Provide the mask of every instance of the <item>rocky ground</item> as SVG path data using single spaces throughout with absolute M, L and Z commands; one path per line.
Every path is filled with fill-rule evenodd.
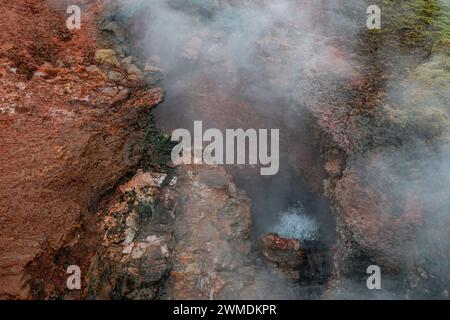
M 114 38 L 120 30 L 111 30 L 111 25 L 103 20 L 105 8 L 101 1 L 86 1 L 82 3 L 84 10 L 83 29 L 69 32 L 65 27 L 65 6 L 42 2 L 21 1 L 14 4 L 3 4 L 1 68 L 2 94 L 1 116 L 2 130 L 1 148 L 2 154 L 2 225 L 0 267 L 0 293 L 2 298 L 98 299 L 189 298 L 264 297 L 263 293 L 271 291 L 274 296 L 289 297 L 278 276 L 270 277 L 265 268 L 256 269 L 254 258 L 247 257 L 254 249 L 250 240 L 251 223 L 248 199 L 237 190 L 229 176 L 220 168 L 181 169 L 174 174 L 158 173 L 166 137 L 159 136 L 151 122 L 149 110 L 164 100 L 164 92 L 155 86 L 162 74 L 160 69 L 147 65 L 139 69 Z M 65 269 L 70 265 L 79 265 L 82 271 L 83 290 L 75 292 L 67 290 Z M 36 49 L 35 34 L 43 35 L 40 44 Z M 138 167 L 146 168 L 129 180 Z M 202 233 L 197 231 L 198 224 L 204 226 Z M 13 24 L 14 20 L 22 20 L 21 25 Z
M 301 188 L 309 188 L 316 198 L 328 198 L 332 212 L 330 226 L 336 223 L 337 239 L 315 242 L 284 239 L 273 233 L 256 240 L 252 232 L 252 190 L 247 195 L 236 185 L 247 187 L 252 180 L 234 182 L 238 174 L 219 167 L 191 166 L 172 167 L 167 161 L 171 143 L 154 125 L 150 110 L 164 101 L 165 94 L 159 86 L 163 71 L 149 61 L 133 56 L 141 39 L 130 38 L 126 31 L 141 27 L 138 19 L 131 21 L 116 13 L 117 7 L 100 0 L 83 0 L 83 29 L 70 32 L 65 26 L 66 4 L 61 2 L 21 0 L 0 4 L 0 148 L 1 160 L 0 199 L 0 299 L 205 299 L 314 298 L 448 298 L 449 285 L 447 248 L 448 232 L 448 147 L 449 21 L 440 1 L 413 1 L 398 8 L 389 1 L 383 1 L 387 17 L 383 31 L 360 30 L 355 34 L 336 36 L 327 43 L 329 67 L 312 69 L 292 88 L 307 95 L 291 96 L 290 104 L 300 104 L 307 114 L 308 127 L 290 125 L 287 146 L 300 132 L 302 137 L 287 155 L 290 172 L 303 176 Z M 205 107 L 213 97 L 221 100 L 221 94 L 206 96 L 213 82 L 203 83 L 193 109 L 226 126 L 228 110 L 215 113 Z M 284 47 L 283 58 L 263 61 L 268 71 L 280 70 L 283 59 L 294 53 L 289 38 L 266 37 L 261 48 Z M 368 292 L 365 286 L 366 269 L 372 263 L 382 267 L 385 292 Z M 66 288 L 66 267 L 75 264 L 82 269 L 82 290 L 72 292 Z M 255 105 L 235 98 L 222 97 L 221 105 L 238 105 L 244 117 L 254 111 Z M 190 60 L 200 53 L 203 39 L 195 36 L 183 54 Z M 345 15 L 354 15 L 358 8 L 340 6 Z M 255 121 L 268 124 L 266 116 Z
M 448 173 L 444 159 L 448 151 L 448 127 L 446 121 L 448 114 L 448 56 L 449 8 L 442 2 L 410 1 L 397 8 L 387 1 L 383 2 L 385 19 L 383 29 L 379 32 L 365 32 L 360 35 L 364 45 L 357 48 L 361 79 L 349 95 L 352 99 L 348 106 L 350 122 L 336 122 L 332 127 L 322 126 L 327 133 L 325 159 L 330 178 L 325 181 L 326 192 L 331 200 L 338 219 L 337 228 L 339 234 L 335 257 L 335 274 L 332 281 L 331 297 L 346 298 L 448 298 L 448 276 L 444 271 L 448 265 L 448 258 L 443 247 L 448 238 L 448 209 L 444 209 L 448 201 L 448 193 L 439 186 L 448 182 Z M 365 270 L 370 263 L 381 266 L 385 276 L 384 291 L 368 292 L 365 286 Z M 335 115 L 343 114 L 341 108 L 332 106 Z M 441 227 L 434 225 L 439 220 Z M 346 156 L 342 162 L 342 151 Z

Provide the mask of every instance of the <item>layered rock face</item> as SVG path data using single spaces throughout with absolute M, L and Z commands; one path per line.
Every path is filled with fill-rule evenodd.
M 338 34 L 319 22 L 337 9 L 343 18 L 355 12 L 365 13 L 368 3 L 329 7 L 321 1 L 314 4 L 298 3 L 309 8 L 307 29 L 302 29 L 321 50 L 319 55 L 302 32 L 267 33 L 257 40 L 256 50 L 266 87 L 280 97 L 289 96 L 289 112 L 261 113 L 257 106 L 239 99 L 243 91 L 256 88 L 245 83 L 261 81 L 260 68 L 252 77 L 240 79 L 238 91 L 221 91 L 223 78 L 232 83 L 242 75 L 220 46 L 208 47 L 227 35 L 206 30 L 189 36 L 180 56 L 195 70 L 198 66 L 224 76 L 218 87 L 207 77 L 196 83 L 188 72 L 189 92 L 182 97 L 195 97 L 182 117 L 205 115 L 218 127 L 245 127 L 251 117 L 255 123 L 287 128 L 282 147 L 290 150 L 284 163 L 290 165 L 285 178 L 297 170 L 314 193 L 323 193 L 331 202 L 336 217 L 322 216 L 337 221 L 338 242 L 331 253 L 329 245 L 334 240 L 333 221 L 321 221 L 331 235 L 325 243 L 281 238 L 275 234 L 264 235 L 258 246 L 252 237 L 251 202 L 221 166 L 152 166 L 153 159 L 168 151 L 167 137 L 154 137 L 149 111 L 164 99 L 163 91 L 155 86 L 162 76 L 162 70 L 130 56 L 127 36 L 115 19 L 125 18 L 103 7 L 103 1 L 84 1 L 82 30 L 70 31 L 65 26 L 66 3 L 20 0 L 0 5 L 0 125 L 0 298 L 131 299 L 239 299 L 320 298 L 328 282 L 327 298 L 448 298 L 449 270 L 448 160 L 449 41 L 425 34 L 415 35 L 415 29 L 391 29 L 400 18 L 420 22 L 419 31 L 439 29 L 430 19 L 440 17 L 438 1 L 411 1 L 398 12 L 385 1 L 386 31 Z M 211 19 L 218 10 L 234 7 L 247 1 L 192 1 L 170 0 L 170 4 L 203 19 Z M 367 266 L 375 264 L 381 267 L 383 291 L 367 291 Z M 66 290 L 67 265 L 78 265 L 82 273 L 82 291 Z M 260 198 L 277 195 L 279 190 L 248 180 Z M 292 65 L 285 63 L 302 56 L 302 73 L 291 78 Z M 144 11 L 137 14 L 141 19 L 125 22 L 126 29 L 132 31 L 147 17 Z M 297 21 L 282 21 L 285 28 L 291 32 Z M 330 254 L 334 254 L 333 274 L 330 279 Z M 186 85 L 181 78 L 174 88 Z M 295 122 L 301 113 L 304 122 Z M 221 111 L 210 107 L 219 103 Z M 277 211 L 260 205 L 266 211 Z
M 207 166 L 183 166 L 168 174 L 141 171 L 128 182 L 120 186 L 112 199 L 106 202 L 98 213 L 103 234 L 102 241 L 92 262 L 87 280 L 88 297 L 99 299 L 219 299 L 292 298 L 296 295 L 288 283 L 288 278 L 257 263 L 251 239 L 251 221 L 249 200 L 237 190 L 231 178 L 223 168 Z
M 45 256 L 52 255 L 63 246 L 77 242 L 78 231 L 92 213 L 92 209 L 105 192 L 115 186 L 120 179 L 135 169 L 145 153 L 143 142 L 147 123 L 145 117 L 149 110 L 163 100 L 162 90 L 148 88 L 127 73 L 121 66 L 101 65 L 101 61 L 94 61 L 98 35 L 96 25 L 97 17 L 102 8 L 99 1 L 85 1 L 83 14 L 86 19 L 81 30 L 70 32 L 65 25 L 65 7 L 58 8 L 45 1 L 23 1 L 1 3 L 0 24 L 1 32 L 0 73 L 0 144 L 1 164 L 0 195 L 1 199 L 0 218 L 0 298 L 29 298 L 32 292 L 28 281 L 30 277 L 26 271 L 29 266 L 36 273 L 33 277 L 44 277 L 53 271 L 50 265 L 44 264 Z M 30 266 L 33 261 L 42 258 L 39 271 Z M 123 75 L 119 80 L 110 78 L 111 71 Z M 52 288 L 38 288 L 45 291 Z
M 251 244 L 250 237 L 251 225 L 250 204 L 245 195 L 237 190 L 230 176 L 226 174 L 224 168 L 194 167 L 185 167 L 180 175 L 177 188 L 173 194 L 175 211 L 178 215 L 174 227 L 174 235 L 177 240 L 177 244 L 174 249 L 174 265 L 167 286 L 167 297 L 174 299 L 215 299 L 240 298 L 246 285 L 252 280 L 252 271 L 250 255 L 251 251 Z

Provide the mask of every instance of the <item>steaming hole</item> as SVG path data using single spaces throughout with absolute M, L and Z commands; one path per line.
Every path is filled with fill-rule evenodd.
M 289 208 L 287 211 L 280 214 L 279 221 L 273 228 L 273 232 L 278 234 L 279 236 L 283 238 L 303 240 L 317 240 L 318 236 L 319 226 L 315 219 L 305 215 L 305 210 L 302 204 L 300 203 L 294 207 Z
M 271 177 L 262 177 L 257 168 L 228 166 L 227 170 L 232 174 L 239 189 L 244 190 L 252 202 L 253 226 L 256 239 L 268 232 L 276 232 L 283 236 L 305 240 L 304 247 L 309 250 L 308 266 L 300 271 L 304 280 L 301 285 L 306 288 L 323 286 L 330 273 L 323 265 L 330 266 L 332 260 L 327 255 L 335 239 L 335 221 L 326 202 L 320 195 L 320 188 L 311 185 L 320 184 L 322 180 L 320 152 L 316 151 L 311 121 L 302 107 L 303 101 L 298 96 L 308 98 L 313 95 L 306 88 L 299 94 L 299 81 L 307 88 L 311 87 L 309 81 L 303 81 L 305 73 L 310 72 L 314 61 L 327 61 L 327 47 L 310 41 L 316 30 L 307 17 L 314 17 L 313 8 L 282 1 L 286 6 L 283 10 L 249 1 L 246 5 L 224 6 L 212 11 L 207 1 L 197 0 L 193 2 L 162 0 L 149 7 L 151 13 L 142 14 L 148 23 L 141 55 L 143 62 L 156 54 L 165 73 L 164 87 L 167 91 L 165 103 L 154 111 L 156 123 L 169 134 L 174 130 L 180 128 L 192 129 L 193 121 L 202 120 L 205 128 L 215 128 L 222 130 L 229 128 L 280 128 L 280 173 Z M 198 17 L 195 7 L 203 9 Z M 273 38 L 282 39 L 279 44 Z M 299 200 L 304 205 L 295 205 Z M 310 173 L 308 178 L 304 177 L 305 173 Z

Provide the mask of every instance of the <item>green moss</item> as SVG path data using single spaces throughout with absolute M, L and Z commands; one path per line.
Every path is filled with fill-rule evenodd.
M 138 213 L 139 219 L 141 223 L 145 223 L 149 221 L 152 217 L 153 213 L 153 207 L 151 203 L 149 202 L 144 202 L 146 201 L 139 203 L 138 209 Z
M 366 47 L 370 48 L 369 53 L 379 68 L 379 77 L 388 75 L 390 92 L 395 92 L 385 104 L 383 112 L 385 117 L 376 123 L 375 127 L 381 128 L 375 138 L 385 144 L 395 144 L 418 138 L 431 142 L 437 139 L 447 139 L 450 134 L 450 5 L 438 0 L 413 0 L 409 1 L 379 0 L 378 4 L 382 11 L 382 30 L 364 31 L 364 39 Z M 370 124 L 364 127 L 373 129 L 374 125 Z
M 445 52 L 448 53 L 450 52 L 450 37 L 448 38 L 444 38 L 439 40 L 433 45 L 432 52 L 435 53 Z
M 447 94 L 450 86 L 450 55 L 437 55 L 429 62 L 423 64 L 418 67 L 411 75 L 411 79 L 416 81 L 420 81 L 422 86 L 428 86 L 432 87 L 435 91 L 446 90 Z
M 432 44 L 437 43 L 436 50 L 443 48 L 447 48 L 448 40 L 450 37 L 450 5 L 446 4 L 438 0 L 417 0 L 409 1 L 381 0 L 379 4 L 382 11 L 382 29 L 376 32 L 371 32 L 373 35 L 377 33 L 382 34 L 387 42 L 393 41 L 392 45 L 398 45 L 397 40 L 403 46 L 416 48 L 421 45 Z

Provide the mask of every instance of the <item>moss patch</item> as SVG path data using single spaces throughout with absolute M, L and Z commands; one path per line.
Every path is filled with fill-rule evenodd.
M 379 32 L 386 36 L 394 34 L 400 37 L 401 44 L 407 47 L 416 47 L 420 45 L 424 45 L 437 43 L 446 44 L 450 38 L 450 5 L 438 0 L 422 0 L 406 1 L 382 0 L 380 4 L 383 14 L 383 27 Z

